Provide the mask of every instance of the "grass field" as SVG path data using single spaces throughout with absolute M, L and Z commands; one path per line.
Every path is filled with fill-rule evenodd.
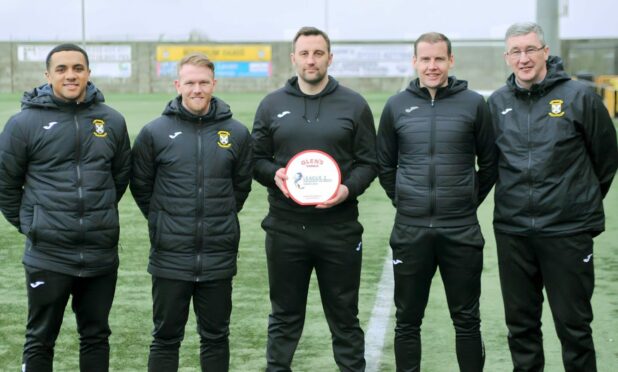
M 116 296 L 111 315 L 111 370 L 116 371 L 145 371 L 151 330 L 151 284 L 146 269 L 149 245 L 146 223 L 128 192 L 121 202 L 121 262 Z M 233 309 L 231 325 L 231 371 L 263 371 L 267 320 L 269 305 L 263 231 L 259 225 L 267 210 L 266 193 L 261 185 L 254 183 L 252 192 L 240 216 L 242 233 L 239 257 L 239 270 L 234 282 Z M 607 217 L 607 231 L 595 239 L 596 290 L 593 299 L 595 318 L 593 325 L 599 371 L 614 371 L 618 362 L 618 186 L 614 185 L 605 202 Z M 22 264 L 23 237 L 0 217 L 0 371 L 20 370 L 27 307 Z M 360 321 L 365 328 L 370 318 L 384 262 L 390 255 L 388 240 L 395 212 L 376 180 L 360 200 L 361 221 L 365 227 L 363 265 L 360 304 Z M 486 371 L 508 371 L 512 369 L 506 338 L 494 240 L 491 228 L 493 201 L 491 196 L 478 211 L 486 241 L 481 301 L 482 329 L 487 354 Z M 423 331 L 423 371 L 449 372 L 458 370 L 454 349 L 454 335 L 440 278 L 436 275 L 425 317 Z M 292 366 L 295 371 L 337 371 L 331 350 L 329 333 L 324 319 L 314 277 L 311 288 L 304 333 Z M 171 95 L 110 95 L 107 102 L 124 114 L 127 119 L 130 135 L 133 140 L 142 125 L 159 115 Z M 78 350 L 74 316 L 68 306 L 63 327 L 56 346 L 55 371 L 78 371 Z M 229 103 L 237 119 L 250 126 L 261 94 L 229 94 L 221 93 L 220 97 Z M 548 306 L 544 310 L 546 367 L 549 372 L 562 370 L 560 344 L 556 337 Z M 188 323 L 185 340 L 181 349 L 181 371 L 199 370 L 198 341 L 193 316 Z M 394 371 L 393 340 L 394 321 L 391 315 L 379 371 Z M 19 95 L 0 95 L 0 128 L 19 107 Z M 388 94 L 365 94 L 377 119 Z

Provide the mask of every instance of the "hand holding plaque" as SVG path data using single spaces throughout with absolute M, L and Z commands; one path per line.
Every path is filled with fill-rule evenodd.
M 295 155 L 288 163 L 286 167 L 286 172 L 287 176 L 286 185 L 291 198 L 297 203 L 301 205 L 315 205 L 323 203 L 333 197 L 337 191 L 341 181 L 341 175 L 339 167 L 335 160 L 325 152 L 317 150 L 305 150 Z

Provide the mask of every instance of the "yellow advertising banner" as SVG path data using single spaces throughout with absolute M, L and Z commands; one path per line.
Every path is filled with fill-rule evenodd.
M 237 62 L 254 62 L 259 61 L 270 62 L 272 55 L 271 45 L 253 44 L 217 44 L 203 45 L 185 44 L 183 45 L 161 45 L 157 46 L 156 55 L 157 62 L 175 62 L 179 61 L 186 55 L 192 53 L 203 53 L 214 62 L 234 61 Z

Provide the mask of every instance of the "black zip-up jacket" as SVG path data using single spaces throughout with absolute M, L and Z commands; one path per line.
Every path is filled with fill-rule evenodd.
M 433 100 L 427 88 L 420 88 L 418 79 L 411 82 L 408 88 L 392 97 L 387 101 L 381 117 L 377 141 L 380 183 L 397 208 L 396 222 L 407 225 L 433 227 L 444 227 L 463 226 L 477 223 L 476 211 L 491 189 L 497 179 L 497 154 L 488 107 L 483 97 L 477 93 L 467 89 L 467 82 L 449 76 L 447 86 L 438 89 Z M 474 167 L 478 162 L 478 172 Z
M 88 83 L 85 100 L 79 104 L 62 102 L 53 96 L 51 85 L 43 85 L 23 95 L 22 111 L 10 118 L 0 138 L 0 209 L 6 218 L 27 237 L 23 263 L 27 266 L 77 276 L 97 276 L 118 268 L 118 253 L 119 223 L 117 205 L 129 183 L 130 163 L 130 143 L 124 118 L 116 111 L 104 104 L 104 96 L 93 84 Z
M 240 236 L 237 214 L 242 208 L 251 188 L 252 171 L 251 162 L 252 141 L 247 127 L 232 118 L 232 113 L 228 105 L 215 97 L 211 99 L 209 112 L 203 116 L 197 116 L 187 111 L 182 105 L 180 95 L 167 104 L 162 116 L 144 126 L 133 145 L 133 164 L 130 188 L 136 202 L 148 222 L 151 246 L 148 270 L 153 276 L 186 281 L 206 281 L 231 278 L 236 272 L 236 261 Z
M 494 229 L 499 232 L 520 235 L 561 236 L 584 232 L 590 232 L 596 235 L 604 230 L 604 214 L 602 200 L 608 191 L 618 165 L 616 130 L 610 117 L 599 96 L 581 82 L 571 80 L 563 70 L 561 60 L 557 57 L 550 57 L 547 63 L 548 73 L 541 83 L 533 85 L 529 90 L 518 87 L 513 73 L 507 80 L 507 85 L 493 93 L 489 100 L 499 151 L 499 178 L 496 185 L 495 196 Z
M 257 181 L 268 188 L 269 214 L 275 217 L 303 223 L 326 224 L 356 220 L 358 216 L 357 197 L 363 193 L 377 175 L 377 165 L 375 153 L 375 126 L 371 111 L 366 101 L 358 93 L 340 85 L 333 77 L 329 76 L 329 82 L 323 91 L 315 95 L 306 95 L 298 88 L 297 77 L 290 78 L 285 86 L 267 95 L 259 105 L 255 117 L 252 134 L 255 141 L 254 155 L 255 163 L 254 176 Z M 290 159 L 299 152 L 311 149 L 320 150 L 332 156 L 340 167 L 342 184 L 348 186 L 349 196 L 345 201 L 331 208 L 317 209 L 312 206 L 302 206 L 285 197 L 275 184 L 274 177 L 277 170 L 285 167 Z

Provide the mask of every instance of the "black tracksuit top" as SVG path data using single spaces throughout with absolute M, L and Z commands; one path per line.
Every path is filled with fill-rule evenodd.
M 329 76 L 329 82 L 322 92 L 312 96 L 303 94 L 298 87 L 297 77 L 290 78 L 285 86 L 267 95 L 259 105 L 255 117 L 252 134 L 254 139 L 255 179 L 268 188 L 269 214 L 275 217 L 303 223 L 325 224 L 352 221 L 358 218 L 357 197 L 363 193 L 377 175 L 377 165 L 375 151 L 375 127 L 372 113 L 366 101 L 357 93 L 340 85 L 333 77 Z M 320 150 L 332 156 L 340 167 L 342 183 L 348 187 L 349 193 L 347 200 L 331 208 L 317 209 L 312 206 L 300 206 L 291 199 L 285 198 L 274 182 L 274 175 L 279 168 L 284 168 L 292 157 L 302 151 L 310 149 Z
M 214 96 L 211 100 L 209 112 L 203 116 L 193 115 L 184 108 L 179 95 L 167 105 L 162 116 L 144 126 L 135 141 L 133 148 L 133 163 L 130 188 L 136 202 L 148 222 L 151 246 L 148 270 L 153 276 L 186 281 L 206 281 L 231 278 L 236 272 L 236 263 L 240 234 L 237 214 L 242 208 L 251 188 L 251 139 L 247 127 L 232 118 L 232 113 L 228 105 Z
M 53 96 L 52 88 L 47 84 L 24 94 L 21 112 L 10 118 L 0 138 L 0 208 L 7 219 L 27 237 L 23 263 L 28 266 L 75 276 L 96 276 L 115 270 L 118 266 L 119 223 L 117 205 L 129 182 L 130 162 L 130 143 L 124 118 L 115 110 L 105 105 L 102 93 L 92 84 L 88 83 L 85 100 L 78 104 L 61 102 Z
M 408 88 L 388 100 L 382 113 L 378 134 L 378 160 L 380 167 L 379 175 L 380 183 L 397 208 L 396 222 L 407 225 L 430 227 L 446 227 L 463 226 L 478 223 L 476 215 L 477 207 L 485 198 L 496 181 L 497 173 L 497 154 L 488 107 L 480 94 L 467 89 L 467 82 L 450 76 L 446 86 L 438 89 L 433 100 L 427 88 L 420 88 L 418 79 L 411 82 Z M 474 168 L 478 162 L 478 171 Z
M 613 123 L 600 97 L 581 82 L 571 80 L 563 70 L 561 60 L 552 56 L 547 63 L 548 72 L 544 80 L 527 90 L 518 87 L 513 73 L 507 81 L 507 85 L 493 93 L 489 100 L 499 151 L 499 178 L 496 185 L 495 196 L 494 227 L 499 232 L 520 235 L 562 236 L 588 231 L 596 235 L 604 230 L 604 214 L 602 200 L 608 191 L 618 165 L 618 157 L 616 133 Z

